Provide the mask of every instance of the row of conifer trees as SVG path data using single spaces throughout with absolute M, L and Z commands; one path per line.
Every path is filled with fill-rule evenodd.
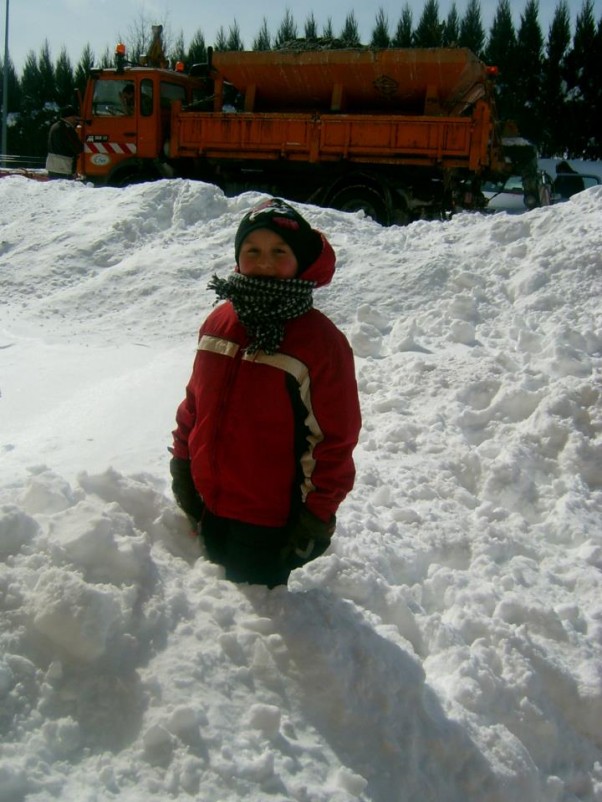
M 275 33 L 271 33 L 266 17 L 248 49 L 265 50 L 289 46 L 352 47 L 468 47 L 486 62 L 499 68 L 495 92 L 500 119 L 514 119 L 521 134 L 535 143 L 543 156 L 597 159 L 602 157 L 602 85 L 600 69 L 602 62 L 602 19 L 595 20 L 593 0 L 585 0 L 576 18 L 572 21 L 566 0 L 559 0 L 547 32 L 540 25 L 538 0 L 527 0 L 518 22 L 514 21 L 509 0 L 499 0 L 488 32 L 483 25 L 480 0 L 470 0 L 461 14 L 454 0 L 446 17 L 441 17 L 438 0 L 425 0 L 421 16 L 415 21 L 408 2 L 401 8 L 399 20 L 390 20 L 382 7 L 377 11 L 369 40 L 362 43 L 354 11 L 349 12 L 340 31 L 336 31 L 330 18 L 320 29 L 312 12 L 300 26 L 288 8 Z M 8 153 L 24 156 L 43 156 L 46 152 L 46 133 L 58 107 L 74 102 L 79 90 L 82 94 L 92 65 L 113 66 L 114 57 L 109 48 L 98 58 L 86 44 L 75 67 L 64 48 L 54 62 L 47 41 L 38 52 L 30 51 L 19 76 L 8 60 Z M 182 34 L 164 42 L 171 62 L 182 61 L 187 65 L 207 61 L 207 44 L 200 28 L 186 45 Z M 142 16 L 122 39 L 128 47 L 128 55 L 134 61 L 149 48 L 152 27 Z M 221 26 L 211 46 L 216 50 L 244 50 L 245 46 L 236 21 L 226 29 Z

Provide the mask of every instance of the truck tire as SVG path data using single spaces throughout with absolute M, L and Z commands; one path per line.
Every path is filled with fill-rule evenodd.
M 347 186 L 335 192 L 331 197 L 328 205 L 341 211 L 351 212 L 364 211 L 365 215 L 384 226 L 391 225 L 391 215 L 387 204 L 382 194 L 377 188 L 363 184 Z
M 123 170 L 116 173 L 109 181 L 109 185 L 116 188 L 122 188 L 131 184 L 138 183 L 140 182 L 140 172 L 133 169 L 131 170 Z
M 116 172 L 109 182 L 110 186 L 121 188 L 133 184 L 137 184 L 155 181 L 160 178 L 157 172 L 149 168 L 144 169 L 132 166 Z

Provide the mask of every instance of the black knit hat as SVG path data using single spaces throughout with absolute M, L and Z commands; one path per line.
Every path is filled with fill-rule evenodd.
M 244 239 L 252 232 L 259 229 L 266 228 L 279 235 L 289 246 L 296 256 L 299 274 L 312 264 L 320 254 L 322 247 L 322 239 L 320 234 L 291 206 L 281 199 L 273 198 L 260 203 L 244 216 L 240 224 L 235 237 L 235 257 L 238 265 L 240 250 Z

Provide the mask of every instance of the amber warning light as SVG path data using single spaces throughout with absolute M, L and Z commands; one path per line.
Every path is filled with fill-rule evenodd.
M 493 78 L 497 77 L 499 72 L 499 68 L 496 66 L 488 66 L 487 65 L 486 70 L 488 76 Z

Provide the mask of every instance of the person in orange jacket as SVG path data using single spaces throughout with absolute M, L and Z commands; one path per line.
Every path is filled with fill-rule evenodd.
M 295 209 L 281 199 L 269 199 L 244 215 L 235 237 L 236 270 L 225 280 L 214 276 L 209 285 L 223 302 L 210 313 L 200 330 L 196 356 L 186 395 L 177 411 L 170 467 L 174 497 L 202 538 L 209 559 L 224 566 L 227 580 L 272 586 L 286 584 L 291 570 L 321 555 L 328 547 L 335 528 L 337 509 L 354 484 L 355 470 L 352 453 L 359 437 L 361 418 L 352 351 L 345 336 L 325 315 L 313 307 L 313 289 L 330 283 L 335 271 L 335 253 L 324 235 L 313 228 Z

